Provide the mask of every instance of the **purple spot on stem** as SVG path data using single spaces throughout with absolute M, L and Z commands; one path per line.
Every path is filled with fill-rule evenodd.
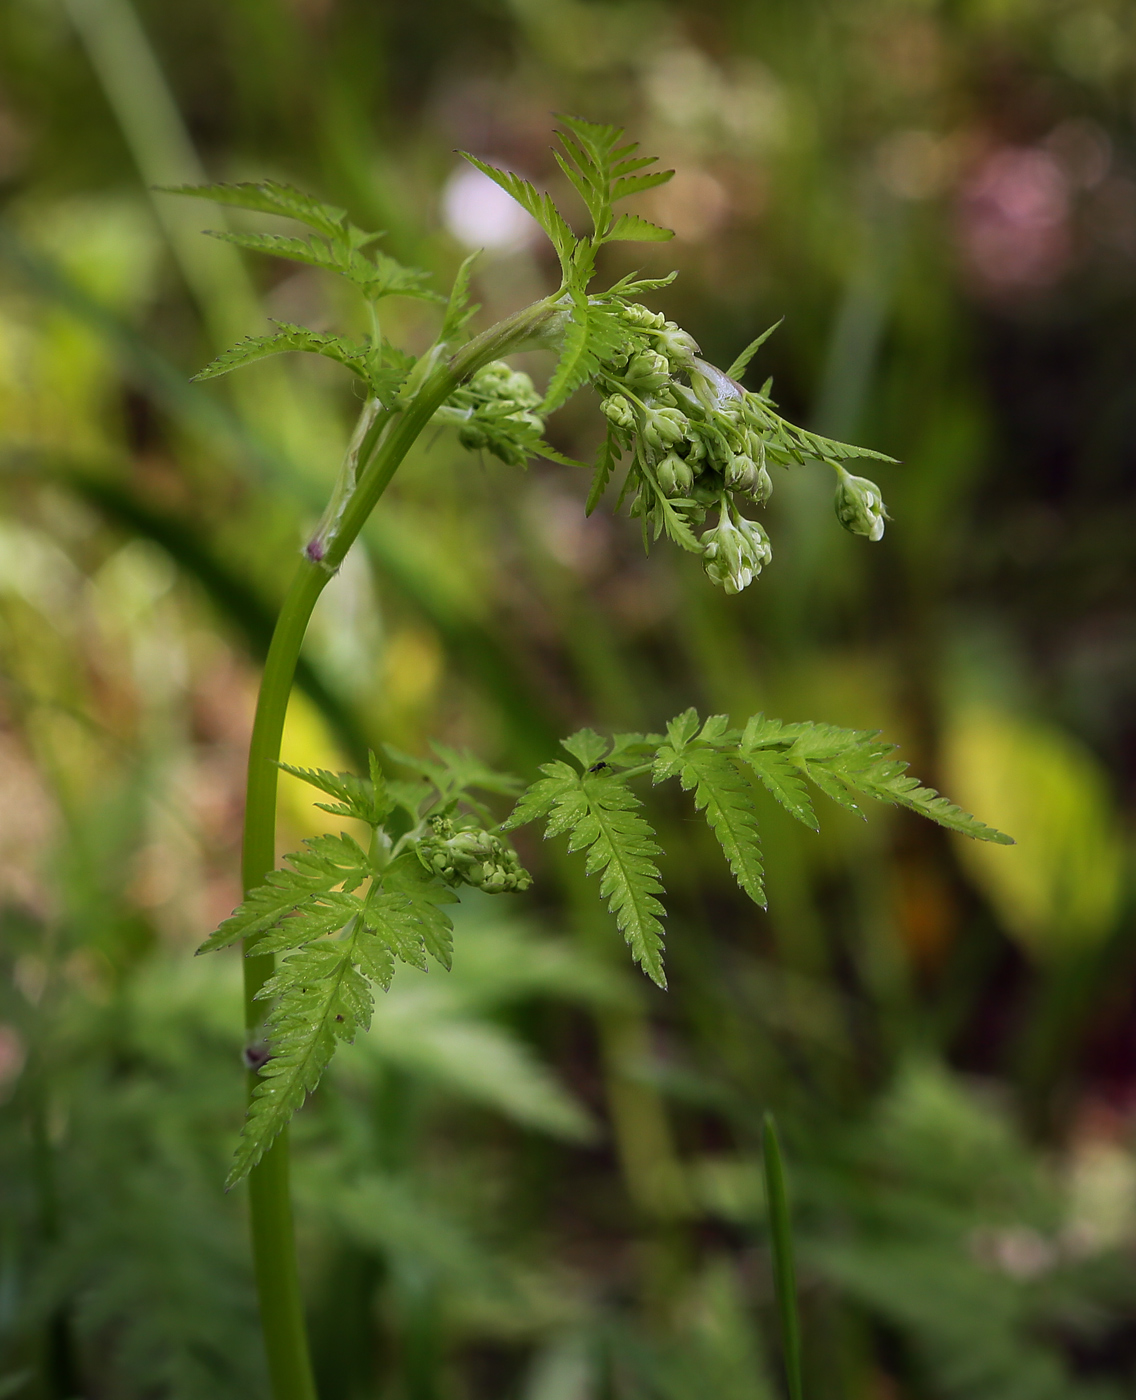
M 320 538 L 316 537 L 308 543 L 304 551 L 307 558 L 313 562 L 320 562 L 324 559 L 326 551 L 324 543 Z
M 246 1068 L 253 1070 L 260 1070 L 267 1062 L 271 1056 L 270 1047 L 267 1042 L 261 1041 L 246 1046 L 241 1054 Z

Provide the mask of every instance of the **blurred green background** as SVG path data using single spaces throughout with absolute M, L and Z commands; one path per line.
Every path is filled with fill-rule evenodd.
M 318 272 L 251 260 L 200 233 L 222 214 L 150 191 L 155 183 L 276 176 L 341 205 L 446 285 L 469 246 L 485 246 L 476 285 L 485 325 L 554 285 L 548 252 L 453 152 L 460 146 L 560 189 L 548 149 L 556 110 L 623 124 L 679 175 L 640 206 L 679 235 L 608 266 L 682 272 L 655 300 L 720 364 L 783 315 L 754 367 L 792 418 L 902 458 L 877 474 L 895 522 L 879 546 L 842 534 L 820 469 L 778 476 L 768 518 L 775 562 L 744 596 L 726 598 L 677 550 L 642 554 L 635 522 L 582 512 L 588 478 L 567 467 L 480 462 L 443 434 L 410 459 L 318 612 L 284 742 L 290 761 L 342 767 L 384 740 L 418 751 L 432 734 L 529 777 L 574 727 L 653 728 L 684 707 L 885 728 L 920 775 L 1019 839 L 1016 848 L 966 846 L 900 812 L 828 813 L 821 837 L 764 813 L 771 907 L 762 915 L 737 894 L 712 842 L 675 806 L 660 813 L 671 905 L 667 994 L 632 972 L 593 890 L 556 844 L 524 843 L 537 893 L 463 904 L 453 974 L 400 972 L 370 1034 L 342 1055 L 294 1130 L 303 1269 L 322 1393 L 347 1400 L 761 1400 L 782 1394 L 758 1153 L 761 1113 L 777 1112 L 791 1162 L 809 1395 L 834 1400 L 1117 1400 L 1136 1394 L 1136 1070 L 1131 803 L 1136 746 L 1136 12 L 1127 0 L 425 0 L 8 0 L 0 9 L 0 957 L 0 1395 L 42 1400 L 246 1400 L 266 1394 L 239 1192 L 220 1191 L 241 1108 L 239 965 L 191 951 L 236 901 L 243 765 L 259 661 L 304 528 L 318 513 L 350 426 L 353 396 L 335 367 L 290 356 L 205 387 L 187 380 L 213 354 L 276 317 L 327 330 L 355 314 Z M 588 391 L 551 421 L 555 446 L 586 457 L 600 433 Z M 284 779 L 282 848 L 320 827 L 306 790 Z M 429 307 L 391 303 L 411 350 L 429 340 Z

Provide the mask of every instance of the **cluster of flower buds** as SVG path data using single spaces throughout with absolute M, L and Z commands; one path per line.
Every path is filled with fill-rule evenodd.
M 856 451 L 801 432 L 776 415 L 766 390 L 756 395 L 699 357 L 697 344 L 680 326 L 638 304 L 620 303 L 617 309 L 627 331 L 622 350 L 603 360 L 596 383 L 604 395 L 601 406 L 614 446 L 635 456 L 628 484 L 636 491 L 630 510 L 658 535 L 665 531 L 686 549 L 700 553 L 710 579 L 732 593 L 746 587 L 771 558 L 770 542 L 761 526 L 740 514 L 740 503 L 765 504 L 773 491 L 768 462 L 787 466 L 820 456 L 838 472 L 837 515 L 845 528 L 876 541 L 882 536 L 886 514 L 877 486 L 844 470 L 831 454 L 850 456 Z M 699 538 L 692 531 L 716 508 L 719 522 Z
M 456 425 L 461 445 L 470 450 L 487 450 L 511 465 L 524 466 L 543 433 L 543 421 L 536 411 L 542 400 L 528 375 L 512 368 L 504 361 L 494 361 L 485 366 L 455 392 L 435 416 L 436 420 Z
M 520 864 L 516 853 L 505 839 L 476 826 L 470 819 L 453 819 L 444 815 L 430 818 L 431 833 L 420 840 L 416 847 L 418 857 L 427 870 L 452 885 L 467 884 L 491 893 L 526 890 L 531 884 L 531 876 Z
M 767 534 L 760 524 L 732 512 L 729 506 L 723 505 L 719 523 L 702 537 L 704 567 L 710 579 L 731 594 L 736 594 L 749 585 L 771 559 L 772 553 Z

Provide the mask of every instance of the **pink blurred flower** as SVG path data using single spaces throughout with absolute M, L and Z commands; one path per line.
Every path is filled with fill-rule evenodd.
M 1050 286 L 1064 273 L 1073 252 L 1070 228 L 1070 190 L 1067 177 L 1054 157 L 1041 148 L 1004 146 L 987 155 L 960 188 L 957 210 L 957 237 L 963 255 L 971 271 L 992 291 L 1020 291 Z

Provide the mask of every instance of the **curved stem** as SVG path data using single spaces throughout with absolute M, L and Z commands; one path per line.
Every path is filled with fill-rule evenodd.
M 263 1333 L 273 1393 L 277 1400 L 314 1400 L 316 1395 L 307 1343 L 295 1250 L 290 1192 L 288 1130 L 283 1131 L 249 1176 L 249 1201 L 253 1256 Z M 250 747 L 241 881 L 246 893 L 264 882 L 265 875 L 275 867 L 275 816 L 279 752 L 287 706 L 300 649 L 312 610 L 330 575 L 305 558 L 284 600 L 265 664 Z M 246 942 L 244 966 L 245 1021 L 250 1041 L 257 1038 L 263 1011 L 255 997 L 274 972 L 273 954 L 256 955 Z M 247 1092 L 251 1098 L 259 1076 L 250 1067 Z
M 539 302 L 485 332 L 431 372 L 405 409 L 390 421 L 381 417 L 387 434 L 379 439 L 380 423 L 375 420 L 363 440 L 360 458 L 367 463 L 337 519 L 326 524 L 316 551 L 309 545 L 282 604 L 265 664 L 250 745 L 242 868 L 244 892 L 260 886 L 275 865 L 275 822 L 279 755 L 289 696 L 307 626 L 316 603 L 408 451 L 443 402 L 463 380 L 491 360 L 539 336 L 557 311 L 550 300 Z M 249 1175 L 249 1198 L 254 1264 L 269 1371 L 275 1400 L 317 1400 L 303 1315 L 290 1200 L 288 1136 L 284 1131 Z M 255 940 L 246 941 L 244 965 L 245 1016 L 250 1046 L 259 1038 L 263 1014 L 259 994 L 275 970 L 273 954 L 256 954 Z M 259 1080 L 255 1069 L 249 1069 L 249 1096 Z

